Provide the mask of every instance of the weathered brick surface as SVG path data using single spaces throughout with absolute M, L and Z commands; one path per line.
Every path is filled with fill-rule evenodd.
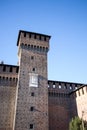
M 47 51 L 46 53 L 48 46 L 48 42 L 42 40 L 38 40 L 34 38 L 24 37 L 23 38 L 24 33 L 21 33 L 18 45 L 20 45 L 19 50 L 19 55 L 20 59 L 19 64 L 20 64 L 19 71 L 18 90 L 17 107 L 15 125 L 15 130 L 29 130 L 30 128 L 30 124 L 33 124 L 33 129 L 38 130 L 48 130 L 48 92 L 47 75 Z M 33 86 L 32 88 L 30 85 L 30 75 L 31 73 L 39 75 L 38 76 L 38 86 L 36 87 Z M 33 105 L 34 109 L 33 111 L 30 111 L 30 109 Z M 34 96 L 31 96 L 32 91 L 34 94 Z M 30 49 L 28 45 L 32 45 L 30 47 Z M 33 55 L 33 59 L 31 58 Z M 34 68 L 35 70 L 32 69 Z
M 12 66 L 8 65 L 0 64 L 0 130 L 13 130 L 14 112 L 15 104 L 16 86 L 17 84 L 17 76 L 18 74 L 16 72 L 17 66 Z M 10 69 L 11 67 L 11 71 Z
M 11 129 L 12 130 L 13 128 L 12 129 L 13 125 L 14 114 L 15 100 L 16 87 L 0 86 L 0 129 L 6 129 L 7 130 Z
M 69 128 L 69 122 L 73 116 L 73 114 L 76 115 L 76 113 L 74 114 L 72 110 L 73 107 L 75 109 L 73 109 L 75 113 L 76 107 L 75 97 L 73 98 L 72 99 L 70 94 L 69 94 L 73 89 L 74 91 L 75 87 L 78 87 L 83 84 L 72 83 L 66 82 L 50 81 L 48 83 L 49 86 L 48 91 L 49 92 L 48 95 L 49 93 L 48 97 L 49 101 L 48 99 L 49 115 L 49 130 L 68 130 Z

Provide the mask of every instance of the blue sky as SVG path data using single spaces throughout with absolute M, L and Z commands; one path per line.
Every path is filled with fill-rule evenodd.
M 24 30 L 29 31 L 46 34 L 52 36 L 50 42 L 50 50 L 48 54 L 48 79 L 53 80 L 65 81 L 74 82 L 87 83 L 87 0 L 1 0 L 0 3 L 0 61 L 3 61 L 2 60 L 7 64 L 11 64 L 16 65 L 18 60 L 17 53 L 17 45 L 16 47 L 17 38 L 19 30 Z

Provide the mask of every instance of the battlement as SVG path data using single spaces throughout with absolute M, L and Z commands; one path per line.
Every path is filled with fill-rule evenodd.
M 49 41 L 51 37 L 51 36 L 46 35 L 32 32 L 29 32 L 21 30 L 20 29 L 17 42 L 17 46 L 21 46 L 21 47 L 33 50 L 41 51 L 46 52 L 49 50 Z
M 68 93 L 78 88 L 84 84 L 78 83 L 67 82 L 59 81 L 54 81 L 48 80 L 48 88 L 49 92 L 63 93 Z
M 16 88 L 18 77 L 18 73 L 19 67 L 17 66 L 4 64 L 0 64 L 0 86 L 15 86 Z
M 82 85 L 81 87 L 77 88 L 77 89 L 72 91 L 71 93 L 70 91 L 70 95 L 74 97 L 79 97 L 85 94 L 86 92 L 87 94 L 87 85 Z
M 10 65 L 4 64 L 0 64 L 0 74 L 3 73 L 16 73 L 17 75 L 19 68 L 19 66 Z

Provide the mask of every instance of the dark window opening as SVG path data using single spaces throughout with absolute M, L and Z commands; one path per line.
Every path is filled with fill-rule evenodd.
M 31 96 L 34 96 L 34 92 L 33 93 L 32 91 Z
M 31 70 L 35 72 L 35 68 L 34 68 Z
M 32 106 L 30 109 L 30 111 L 34 111 L 34 107 Z
M 18 66 L 16 69 L 16 73 L 18 73 Z
M 33 129 L 34 125 L 33 127 L 33 124 L 30 124 L 30 129 Z
M 34 56 L 31 56 L 32 61 L 34 58 Z

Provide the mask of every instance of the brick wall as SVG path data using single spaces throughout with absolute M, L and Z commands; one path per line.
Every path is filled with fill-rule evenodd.
M 73 115 L 73 111 L 75 112 L 76 108 L 76 106 L 75 97 L 74 100 L 72 100 L 73 98 L 72 99 L 69 93 L 73 90 L 76 88 L 74 87 L 78 87 L 82 84 L 72 83 L 67 82 L 55 81 L 48 81 L 48 93 L 49 91 L 48 95 L 49 93 L 48 97 L 49 101 L 48 99 L 49 116 L 49 130 L 68 130 L 69 128 L 69 122 L 71 119 Z M 72 108 L 73 108 L 75 109 L 72 110 Z
M 17 84 L 17 79 L 18 67 L 16 66 L 7 65 L 3 64 L 0 64 L 0 130 L 13 130 L 14 112 L 15 104 L 16 86 Z
M 18 83 L 18 87 L 17 106 L 16 115 L 15 126 L 15 130 L 29 130 L 33 129 L 38 130 L 48 130 L 48 93 L 47 74 L 47 55 L 49 44 L 49 37 L 44 35 L 33 33 L 21 31 L 19 35 L 18 43 L 19 47 L 19 57 L 20 61 L 19 62 L 20 65 L 19 70 Z M 36 78 L 34 81 L 33 78 L 36 77 Z M 32 97 L 32 93 L 34 94 Z

